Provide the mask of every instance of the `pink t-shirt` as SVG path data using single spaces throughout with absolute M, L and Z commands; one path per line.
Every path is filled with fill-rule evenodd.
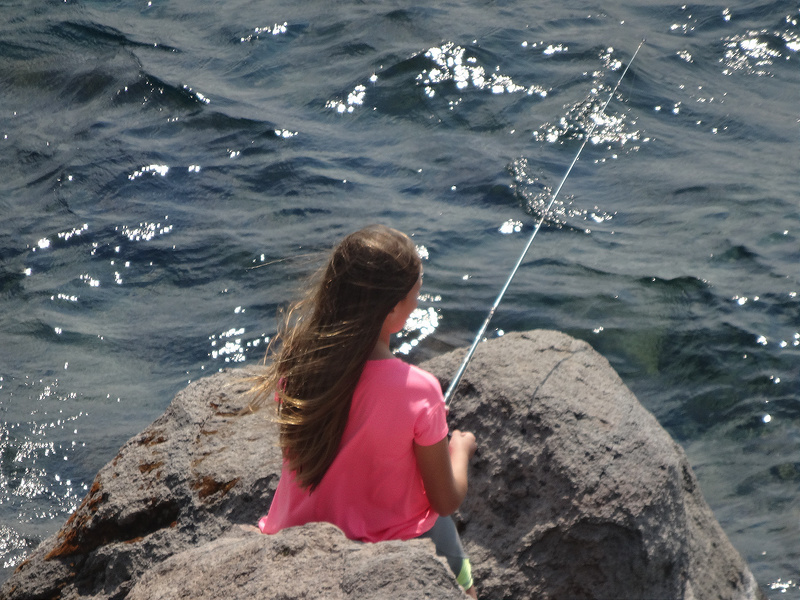
M 276 533 L 285 528 L 312 522 L 329 522 L 340 528 L 348 538 L 370 542 L 417 537 L 430 529 L 438 516 L 428 501 L 413 449 L 414 442 L 422 446 L 432 445 L 447 437 L 446 412 L 440 385 L 432 375 L 399 359 L 386 359 L 367 362 L 354 394 L 348 420 L 337 455 L 322 480 L 313 493 L 300 489 L 286 463 L 268 514 L 258 522 L 262 533 Z

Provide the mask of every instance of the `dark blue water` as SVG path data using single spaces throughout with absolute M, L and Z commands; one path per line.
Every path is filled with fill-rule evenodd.
M 374 221 L 408 231 L 426 255 L 424 301 L 398 347 L 415 361 L 469 343 L 586 134 L 597 125 L 490 327 L 490 334 L 541 327 L 558 329 L 589 342 L 608 359 L 641 400 L 687 451 L 716 516 L 771 598 L 798 598 L 800 462 L 800 230 L 798 116 L 800 13 L 797 2 L 675 3 L 445 2 L 429 8 L 408 3 L 114 1 L 50 2 L 0 4 L 0 565 L 4 576 L 44 537 L 57 530 L 85 493 L 95 473 L 129 437 L 160 415 L 177 389 L 211 371 L 261 359 L 275 316 L 320 254 L 345 233 Z M 600 109 L 644 36 L 648 38 L 604 113 Z

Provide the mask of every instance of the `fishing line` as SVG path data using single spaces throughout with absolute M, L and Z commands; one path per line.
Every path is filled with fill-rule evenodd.
M 571 172 L 586 144 L 590 138 L 599 119 L 593 118 L 589 131 L 585 134 L 582 144 L 552 196 L 547 207 L 542 213 L 534 229 L 517 261 L 473 341 L 455 376 L 452 380 L 445 394 L 445 405 L 449 409 L 454 393 L 490 322 L 506 291 L 524 259 L 544 221 L 545 217 L 550 211 L 564 184 Z M 643 38 L 615 85 L 599 114 L 603 114 L 617 90 L 642 46 L 647 41 Z
M 247 271 L 256 269 L 284 262 L 293 261 L 301 258 L 305 258 L 312 257 L 318 258 L 322 255 L 319 253 L 306 253 L 304 254 L 296 255 L 289 257 L 285 257 L 266 262 L 264 262 L 254 266 L 245 268 Z

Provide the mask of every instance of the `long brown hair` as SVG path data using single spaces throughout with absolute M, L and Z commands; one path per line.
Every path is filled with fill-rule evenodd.
M 300 486 L 314 490 L 335 458 L 348 418 L 352 396 L 367 360 L 376 344 L 384 321 L 393 308 L 406 297 L 417 281 L 421 272 L 421 261 L 413 243 L 404 233 L 381 225 L 372 225 L 348 235 L 334 249 L 328 261 L 305 296 L 291 306 L 271 347 L 278 345 L 266 372 L 259 380 L 256 389 L 256 404 L 277 395 L 277 418 L 280 428 L 280 446 Z

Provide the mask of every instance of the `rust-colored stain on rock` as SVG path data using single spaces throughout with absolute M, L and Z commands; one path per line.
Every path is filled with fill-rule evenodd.
M 89 492 L 75 512 L 70 516 L 65 525 L 59 533 L 58 538 L 62 542 L 56 546 L 45 556 L 45 560 L 51 560 L 55 558 L 64 557 L 84 551 L 86 526 L 101 504 L 107 500 L 107 495 L 103 493 L 99 478 L 96 478 Z M 98 545 L 94 544 L 92 548 Z
M 144 473 L 149 473 L 156 469 L 160 468 L 164 464 L 163 460 L 158 462 L 148 463 L 144 463 L 138 466 L 141 473 L 146 474 Z
M 201 500 L 218 493 L 225 496 L 238 482 L 241 478 L 236 478 L 226 482 L 218 482 L 208 475 L 203 477 L 192 484 L 193 489 L 198 490 L 198 495 Z

